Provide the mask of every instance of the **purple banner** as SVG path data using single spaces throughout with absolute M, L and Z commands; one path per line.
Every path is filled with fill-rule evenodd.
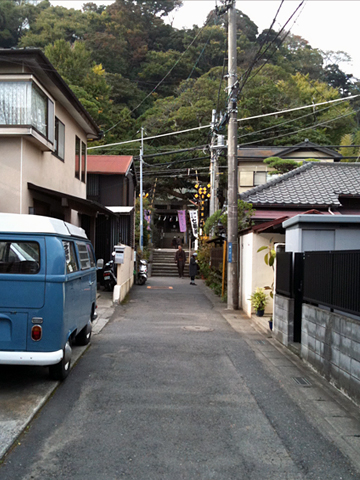
M 151 230 L 150 223 L 151 225 L 151 216 L 149 212 L 150 211 L 144 210 L 144 218 L 146 221 L 148 225 L 147 226 L 147 230 Z
M 178 212 L 178 216 L 180 232 L 186 232 L 186 211 L 184 210 L 179 210 Z

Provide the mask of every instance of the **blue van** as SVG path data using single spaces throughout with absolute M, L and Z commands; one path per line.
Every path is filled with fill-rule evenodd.
M 90 342 L 92 322 L 96 317 L 96 266 L 93 248 L 83 229 L 58 219 L 33 215 L 9 214 L 0 213 L 0 364 L 48 366 L 51 378 L 62 381 L 69 374 L 73 342 L 83 346 Z

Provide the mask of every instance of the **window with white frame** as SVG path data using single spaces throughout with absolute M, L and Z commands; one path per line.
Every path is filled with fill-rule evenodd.
M 54 142 L 54 104 L 39 86 L 32 80 L 4 80 L 0 78 L 0 126 L 31 126 L 39 133 L 51 142 Z
M 265 171 L 255 171 L 254 174 L 254 186 L 262 185 L 263 184 L 267 182 L 267 172 Z

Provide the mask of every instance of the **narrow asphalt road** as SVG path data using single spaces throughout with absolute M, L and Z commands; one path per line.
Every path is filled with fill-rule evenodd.
M 287 387 L 273 365 L 294 368 L 289 359 L 281 355 L 272 343 L 246 323 L 242 331 L 235 331 L 209 300 L 204 286 L 191 286 L 187 279 L 151 278 L 146 286 L 134 286 L 127 304 L 117 307 L 111 321 L 93 341 L 91 346 L 19 440 L 18 445 L 6 456 L 0 471 L 0 480 L 44 479 L 101 480 L 134 479 L 139 480 L 238 480 L 300 480 L 304 479 L 335 480 L 360 479 L 359 473 L 322 427 L 294 400 L 302 386 Z M 313 391 L 314 397 L 325 395 L 316 384 Z M 269 365 L 258 354 L 259 349 L 266 351 Z

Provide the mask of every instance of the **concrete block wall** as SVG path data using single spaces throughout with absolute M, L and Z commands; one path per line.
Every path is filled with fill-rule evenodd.
M 277 340 L 286 346 L 293 341 L 294 331 L 294 299 L 289 298 L 278 294 L 276 294 L 274 298 L 274 307 L 273 330 L 273 334 Z
M 360 320 L 358 321 L 345 316 L 333 313 L 307 304 L 303 304 L 302 309 L 302 322 L 301 355 L 304 361 L 308 362 L 324 377 L 360 404 Z

